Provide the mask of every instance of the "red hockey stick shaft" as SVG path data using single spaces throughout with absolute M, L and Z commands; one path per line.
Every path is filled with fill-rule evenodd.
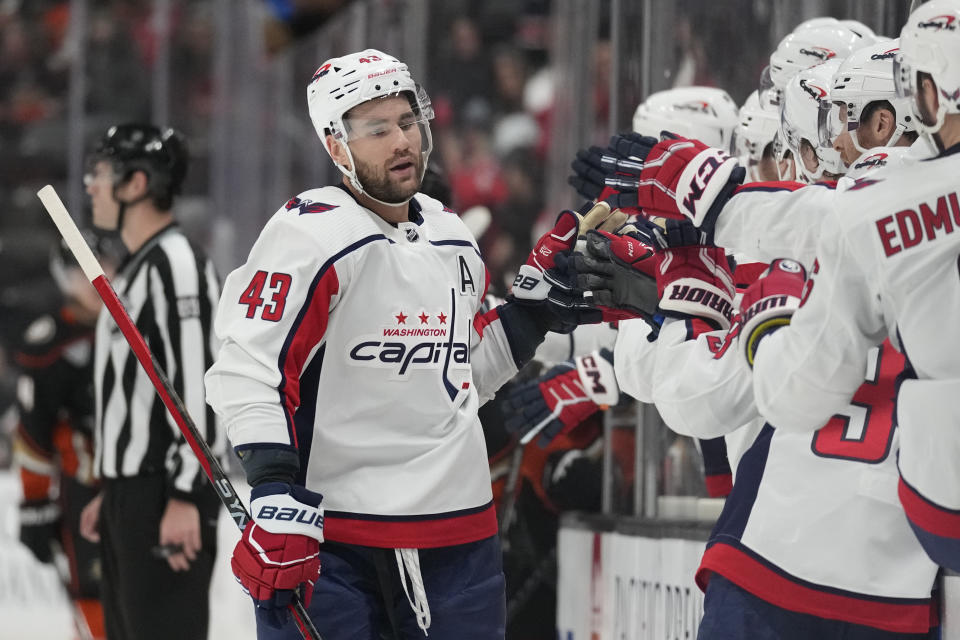
M 52 186 L 47 185 L 38 192 L 39 197 L 86 276 L 96 289 L 106 308 L 118 326 L 186 440 L 196 455 L 208 478 L 216 489 L 219 497 L 239 529 L 243 530 L 250 516 L 233 486 L 201 435 L 179 396 L 169 381 L 105 275 L 101 266 Z M 296 622 L 306 640 L 322 640 L 296 593 L 290 608 Z

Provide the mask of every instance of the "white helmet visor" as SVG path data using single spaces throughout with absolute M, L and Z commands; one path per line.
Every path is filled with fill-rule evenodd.
M 818 109 L 818 142 L 821 147 L 830 148 L 838 137 L 845 130 L 853 132 L 858 126 L 859 122 L 847 119 L 848 112 L 846 104 L 841 101 L 824 101 L 820 102 Z
M 915 75 L 912 71 L 910 65 L 905 62 L 903 54 L 899 53 L 894 57 L 893 64 L 893 75 L 896 97 L 902 99 L 911 99 L 914 95 L 914 87 Z

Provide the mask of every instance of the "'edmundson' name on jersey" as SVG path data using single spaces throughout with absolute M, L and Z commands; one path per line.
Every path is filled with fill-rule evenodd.
M 938 197 L 935 208 L 925 203 L 920 203 L 917 209 L 906 208 L 892 215 L 881 218 L 876 221 L 877 231 L 886 256 L 889 257 L 918 245 L 924 240 L 931 241 L 937 238 L 937 229 L 943 234 L 950 234 L 960 226 L 960 204 L 957 192 Z

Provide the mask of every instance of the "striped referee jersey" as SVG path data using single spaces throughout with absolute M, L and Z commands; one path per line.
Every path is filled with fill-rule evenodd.
M 184 236 L 176 222 L 161 230 L 125 261 L 111 283 L 162 369 L 180 397 L 197 428 L 217 456 L 225 450 L 225 438 L 212 409 L 206 404 L 203 377 L 219 347 L 211 327 L 219 296 L 219 283 L 212 262 Z M 118 478 L 166 473 L 172 495 L 187 499 L 206 481 L 203 470 L 109 312 L 103 309 L 97 321 L 94 369 L 96 422 L 95 437 L 96 449 L 95 466 L 101 478 Z

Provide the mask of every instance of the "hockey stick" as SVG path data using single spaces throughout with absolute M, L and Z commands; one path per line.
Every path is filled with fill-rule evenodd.
M 38 196 L 88 279 L 95 288 L 107 309 L 118 326 L 195 455 L 238 528 L 242 531 L 250 517 L 233 486 L 201 435 L 177 393 L 170 383 L 106 277 L 101 266 L 52 186 L 47 185 L 38 192 Z M 322 640 L 306 611 L 297 593 L 289 607 L 305 640 Z

